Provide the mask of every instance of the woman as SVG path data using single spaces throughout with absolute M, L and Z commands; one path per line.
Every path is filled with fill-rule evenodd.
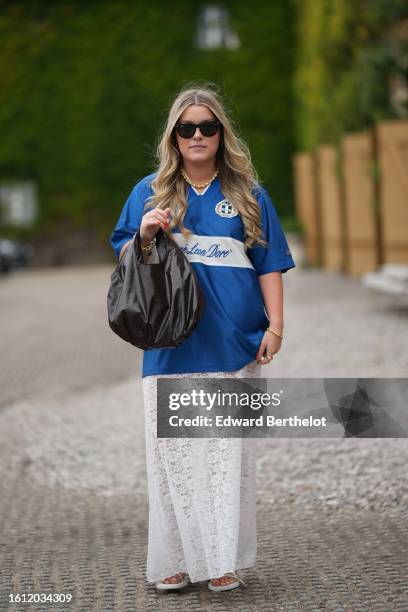
M 175 239 L 193 266 L 205 295 L 206 309 L 194 333 L 177 348 L 144 351 L 142 376 L 145 411 L 146 452 L 149 501 L 149 533 L 147 567 L 147 580 L 155 583 L 159 590 L 179 589 L 191 582 L 208 581 L 209 590 L 228 590 L 244 583 L 235 571 L 253 566 L 256 559 L 255 473 L 256 439 L 194 438 L 156 438 L 157 376 L 188 377 L 259 377 L 261 365 L 269 364 L 281 347 L 283 327 L 283 300 L 282 273 L 295 266 L 276 212 L 267 192 L 259 183 L 246 145 L 236 134 L 218 93 L 212 85 L 183 89 L 173 102 L 158 148 L 158 169 L 135 185 L 125 204 L 110 241 L 119 259 L 139 228 L 146 264 L 155 262 L 154 238 L 160 227 Z

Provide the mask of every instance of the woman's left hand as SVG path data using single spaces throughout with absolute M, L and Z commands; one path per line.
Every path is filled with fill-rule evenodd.
M 275 335 L 269 332 L 265 332 L 256 357 L 257 361 L 264 365 L 268 364 L 273 359 L 273 355 L 277 353 L 281 349 L 282 339 Z

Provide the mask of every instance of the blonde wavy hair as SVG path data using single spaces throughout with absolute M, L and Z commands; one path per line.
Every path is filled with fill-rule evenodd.
M 231 202 L 242 218 L 245 227 L 246 237 L 243 248 L 250 248 L 257 243 L 267 245 L 266 241 L 262 239 L 260 206 L 251 191 L 259 185 L 257 173 L 252 164 L 249 148 L 234 130 L 232 122 L 227 113 L 216 86 L 208 83 L 200 86 L 190 85 L 180 91 L 176 97 L 170 109 L 165 127 L 160 137 L 156 151 L 157 161 L 157 173 L 152 183 L 153 196 L 148 199 L 145 207 L 171 208 L 173 217 L 167 232 L 171 238 L 171 227 L 177 224 L 186 241 L 193 233 L 184 226 L 183 222 L 187 209 L 187 197 L 188 185 L 181 174 L 182 158 L 177 146 L 174 128 L 181 114 L 191 105 L 202 105 L 207 107 L 222 124 L 220 144 L 216 156 L 216 166 L 219 172 L 221 190 L 227 200 Z

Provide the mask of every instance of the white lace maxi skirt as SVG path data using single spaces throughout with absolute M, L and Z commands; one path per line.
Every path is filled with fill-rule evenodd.
M 191 581 L 196 582 L 222 576 L 226 573 L 253 566 L 256 561 L 256 438 L 157 438 L 157 376 L 147 376 L 142 379 L 144 396 L 147 476 L 149 503 L 149 521 L 146 581 L 154 582 L 179 572 L 188 573 Z M 261 365 L 254 361 L 234 372 L 207 372 L 165 375 L 159 376 L 184 377 L 231 377 L 246 378 L 259 377 Z

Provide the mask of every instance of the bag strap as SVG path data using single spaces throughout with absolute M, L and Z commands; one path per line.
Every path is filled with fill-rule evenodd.
M 169 239 L 169 238 L 165 232 L 160 228 L 156 235 L 156 249 L 159 256 L 160 262 L 162 262 L 165 258 L 168 251 Z

